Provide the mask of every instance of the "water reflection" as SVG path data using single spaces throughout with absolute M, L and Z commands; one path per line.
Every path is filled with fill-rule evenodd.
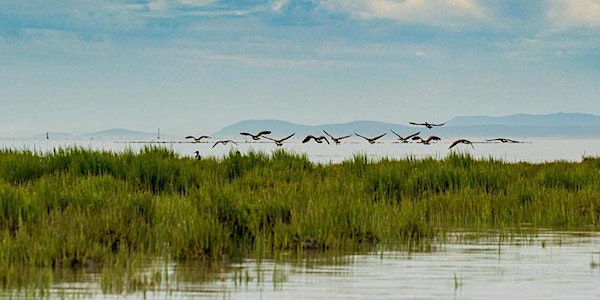
M 600 232 L 554 232 L 550 231 L 525 234 L 510 234 L 457 232 L 449 235 L 444 241 L 426 251 L 382 251 L 345 255 L 312 255 L 299 257 L 290 253 L 280 253 L 273 259 L 248 259 L 221 265 L 193 262 L 182 264 L 158 260 L 122 278 L 114 277 L 109 273 L 60 273 L 60 279 L 42 294 L 34 291 L 4 292 L 4 296 L 20 297 L 41 296 L 72 298 L 176 298 L 255 299 L 305 298 L 310 299 L 347 299 L 390 298 L 394 299 L 449 298 L 470 299 L 515 297 L 522 298 L 567 298 L 572 299 L 600 297 Z M 106 286 L 110 282 L 117 284 L 117 288 Z

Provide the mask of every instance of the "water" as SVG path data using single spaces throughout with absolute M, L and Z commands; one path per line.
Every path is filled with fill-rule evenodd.
M 250 259 L 206 271 L 203 267 L 158 261 L 139 270 L 135 280 L 150 282 L 141 288 L 126 288 L 122 291 L 102 289 L 102 274 L 95 270 L 57 276 L 48 293 L 51 298 L 74 297 L 112 299 L 135 298 L 162 299 L 167 298 L 254 299 L 422 299 L 443 298 L 470 299 L 493 298 L 596 299 L 600 297 L 600 233 L 543 232 L 534 236 L 515 236 L 509 240 L 500 239 L 497 235 L 479 239 L 468 239 L 466 233 L 456 233 L 453 238 L 428 252 L 388 251 L 328 257 L 305 257 L 298 260 L 283 252 L 277 259 Z M 461 144 L 458 151 L 470 153 L 475 157 L 500 159 L 511 162 L 519 161 L 538 162 L 561 160 L 579 161 L 586 156 L 600 156 L 600 139 L 531 139 L 519 144 L 476 143 L 473 148 Z M 271 143 L 240 143 L 236 146 L 217 146 L 212 149 L 212 143 L 161 142 L 98 140 L 13 140 L 0 140 L 0 147 L 45 152 L 55 149 L 75 146 L 98 150 L 121 151 L 127 149 L 138 150 L 149 145 L 164 146 L 184 156 L 192 157 L 194 151 L 199 150 L 203 156 L 223 156 L 233 149 L 245 153 L 251 150 L 269 152 L 279 148 Z M 444 158 L 449 152 L 449 141 L 428 145 L 385 142 L 372 145 L 358 142 L 344 143 L 340 145 L 305 144 L 295 141 L 282 146 L 288 151 L 306 154 L 311 161 L 319 163 L 334 163 L 350 159 L 356 154 L 364 154 L 373 159 L 414 157 L 418 158 L 429 157 Z M 0 296 L 30 296 L 23 293 L 4 291 Z M 158 273 L 161 281 L 152 281 Z
M 337 256 L 308 256 L 296 260 L 282 252 L 277 259 L 247 259 L 227 266 L 215 267 L 208 273 L 196 265 L 181 265 L 161 261 L 140 271 L 151 279 L 153 272 L 159 272 L 163 278 L 160 283 L 150 287 L 144 292 L 140 291 L 113 293 L 103 293 L 99 283 L 100 275 L 92 273 L 55 283 L 50 290 L 50 297 L 75 297 L 111 299 L 133 298 L 162 299 L 166 298 L 175 299 L 208 298 L 213 299 L 451 299 L 513 298 L 526 299 L 599 299 L 600 293 L 600 233 L 588 232 L 549 232 L 500 238 L 496 233 L 480 238 L 470 238 L 471 233 L 455 233 L 445 242 L 426 252 L 388 251 Z
M 179 141 L 150 141 L 136 140 L 132 141 L 92 139 L 85 140 L 61 139 L 54 140 L 36 139 L 8 139 L 0 140 L 0 147 L 14 149 L 24 149 L 42 152 L 52 151 L 53 149 L 77 146 L 90 149 L 116 151 L 122 151 L 126 149 L 138 150 L 149 145 L 162 146 L 170 149 L 184 156 L 193 156 L 197 149 L 203 157 L 221 157 L 233 150 L 245 153 L 249 151 L 261 151 L 269 153 L 276 149 L 282 148 L 294 153 L 306 154 L 310 160 L 316 163 L 336 163 L 350 159 L 357 154 L 365 154 L 369 159 L 394 158 L 404 158 L 408 157 L 421 158 L 429 157 L 444 158 L 452 151 L 466 152 L 477 158 L 494 158 L 509 162 L 541 162 L 561 160 L 570 161 L 578 161 L 587 156 L 600 156 L 600 139 L 586 138 L 577 139 L 537 138 L 528 138 L 517 144 L 492 143 L 474 140 L 474 149 L 467 145 L 458 145 L 453 150 L 448 149 L 452 139 L 426 145 L 415 143 L 396 143 L 391 140 L 387 140 L 380 143 L 370 144 L 363 141 L 350 141 L 337 145 L 333 145 L 310 143 L 303 144 L 298 140 L 292 140 L 280 147 L 271 142 L 251 142 L 239 141 L 237 145 L 217 145 L 213 148 L 213 142 L 199 143 L 191 143 L 183 140 Z

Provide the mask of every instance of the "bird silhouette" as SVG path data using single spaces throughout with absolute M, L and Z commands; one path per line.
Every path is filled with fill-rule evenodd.
M 199 151 L 195 151 L 195 159 L 197 160 L 201 160 L 201 156 Z
M 450 145 L 449 149 L 451 149 L 455 146 L 462 143 L 463 144 L 469 144 L 474 149 L 472 142 L 466 139 L 459 139 L 455 141 Z
M 252 137 L 253 140 L 259 140 L 262 135 L 272 134 L 271 133 L 271 131 L 270 131 L 264 130 L 266 131 L 261 131 L 256 134 L 252 134 L 247 132 L 242 132 L 239 134 Z
M 210 136 L 204 135 L 197 137 L 190 135 L 188 136 L 186 136 L 185 139 L 193 139 L 194 142 L 199 142 L 203 139 L 207 138 L 211 138 Z
M 279 139 L 275 139 L 265 136 L 263 137 L 270 140 L 274 142 L 278 146 L 282 146 L 284 141 L 290 138 L 296 134 L 294 133 L 286 137 Z
M 423 139 L 419 136 L 416 136 L 412 137 L 412 140 L 419 140 L 419 142 L 423 144 L 428 145 L 432 142 L 430 141 L 439 141 L 442 139 L 437 136 L 432 135 L 425 139 Z
M 232 143 L 236 145 L 238 144 L 235 141 L 231 140 L 218 140 L 220 141 L 216 141 L 213 145 L 212 147 L 213 149 L 216 145 L 221 144 L 225 145 L 229 143 Z
M 370 138 L 360 135 L 356 133 L 355 134 L 355 135 L 365 139 L 366 140 L 371 144 L 374 144 L 377 140 L 386 135 L 386 133 L 384 133 L 380 135 Z
M 424 126 L 430 129 L 436 126 L 441 126 L 445 125 L 445 123 L 435 124 L 426 122 L 422 123 L 413 122 L 409 122 L 409 124 L 420 126 Z
M 392 133 L 396 135 L 401 142 L 406 143 L 412 138 L 420 134 L 420 132 L 417 132 L 412 134 L 405 137 L 403 137 L 397 133 L 392 130 L 391 131 Z
M 518 141 L 506 138 L 497 138 L 493 139 L 489 139 L 485 141 L 491 142 L 494 141 L 498 141 L 504 143 L 521 143 Z
M 342 139 L 350 137 L 350 135 L 343 136 L 337 137 L 335 137 L 330 134 L 324 130 L 322 131 L 328 136 L 329 136 L 332 141 L 336 144 L 340 144 L 340 142 Z
M 308 135 L 303 139 L 302 143 L 306 143 L 312 139 L 313 139 L 318 143 L 322 143 L 323 141 L 323 140 L 329 144 L 330 144 L 329 140 L 324 136 L 322 135 L 318 137 L 317 137 L 313 135 Z

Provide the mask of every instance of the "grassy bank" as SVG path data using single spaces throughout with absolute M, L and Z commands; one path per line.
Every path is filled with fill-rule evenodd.
M 21 274 L 26 268 L 101 268 L 108 265 L 128 264 L 151 257 L 167 257 L 178 260 L 225 260 L 255 252 L 266 253 L 284 250 L 299 252 L 332 249 L 367 249 L 375 244 L 394 245 L 433 239 L 448 231 L 462 229 L 518 228 L 524 224 L 533 227 L 564 229 L 597 228 L 600 224 L 600 159 L 589 158 L 580 163 L 557 162 L 541 164 L 509 163 L 492 160 L 476 160 L 464 154 L 451 154 L 444 159 L 416 159 L 369 161 L 362 155 L 340 164 L 314 165 L 304 156 L 278 151 L 271 154 L 257 153 L 231 153 L 224 158 L 196 161 L 161 148 L 148 148 L 140 152 L 111 153 L 72 148 L 45 154 L 6 150 L 0 151 L 0 269 L 7 271 L 0 275 L 0 284 L 6 287 L 20 285 L 11 272 Z M 41 274 L 39 280 L 43 282 L 51 275 Z

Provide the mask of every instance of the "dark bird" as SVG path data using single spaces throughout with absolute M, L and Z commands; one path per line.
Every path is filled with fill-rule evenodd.
M 281 139 L 275 139 L 265 136 L 263 137 L 265 138 L 275 142 L 276 145 L 278 146 L 282 146 L 284 141 L 290 138 L 296 134 L 294 133 L 290 135 Z
M 193 139 L 195 143 L 196 142 L 199 142 L 203 139 L 208 138 L 212 138 L 209 136 L 205 135 L 199 136 L 201 137 L 197 137 L 190 135 L 188 136 L 186 136 L 185 139 Z
M 365 139 L 371 144 L 374 144 L 376 141 L 377 140 L 382 137 L 386 135 L 386 133 L 380 135 L 375 137 L 370 138 L 360 135 L 356 133 L 355 134 L 355 135 Z
M 472 142 L 466 139 L 458 139 L 451 144 L 449 148 L 450 149 L 457 145 L 461 143 L 464 144 L 469 144 L 474 149 Z
M 216 145 L 221 144 L 225 145 L 229 143 L 232 143 L 236 145 L 238 144 L 235 141 L 231 140 L 220 140 L 216 142 L 215 142 L 212 147 L 213 149 Z
M 437 136 L 434 136 L 432 135 L 425 139 L 423 139 L 419 136 L 416 136 L 412 137 L 412 140 L 419 140 L 419 142 L 424 144 L 429 145 L 431 141 L 439 141 L 442 139 Z
M 321 135 L 322 136 L 316 137 L 312 135 L 308 135 L 303 139 L 302 143 L 305 143 L 313 139 L 318 143 L 322 143 L 323 141 L 323 140 L 329 144 L 331 144 L 330 143 L 326 137 Z
M 423 123 L 409 122 L 409 124 L 420 126 L 424 126 L 428 128 L 429 129 L 433 128 L 435 126 L 441 126 L 445 125 L 445 123 L 437 124 L 430 123 L 426 122 Z
M 201 156 L 199 151 L 195 151 L 195 159 L 197 160 L 201 160 Z
M 259 140 L 262 135 L 272 134 L 271 133 L 271 131 L 261 131 L 254 135 L 250 133 L 244 132 L 239 133 L 242 135 L 253 137 L 251 138 L 254 140 Z
M 332 141 L 336 144 L 340 144 L 340 141 L 343 139 L 350 137 L 350 135 L 343 136 L 337 137 L 335 137 L 328 133 L 324 130 L 322 131 L 328 136 L 329 136 Z
M 503 143 L 521 143 L 518 141 L 506 138 L 498 138 L 494 139 L 491 139 L 485 140 L 489 142 L 494 141 L 499 141 Z
M 420 132 L 415 133 L 407 136 L 405 137 L 403 137 L 397 133 L 392 130 L 390 131 L 395 134 L 401 142 L 406 143 L 412 138 L 420 134 Z

